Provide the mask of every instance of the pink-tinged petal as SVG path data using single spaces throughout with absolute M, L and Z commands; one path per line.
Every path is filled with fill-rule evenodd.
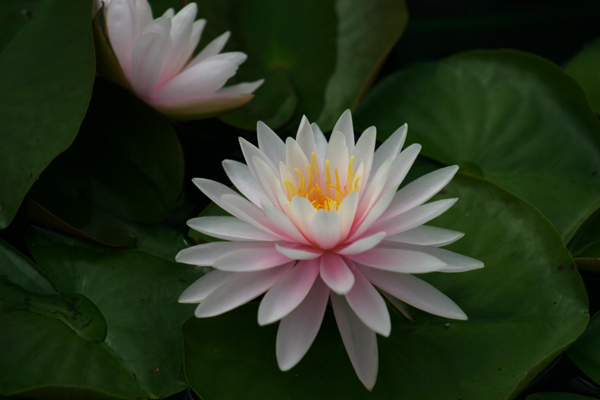
M 344 198 L 338 208 L 337 213 L 342 221 L 342 225 L 340 237 L 340 241 L 345 241 L 352 227 L 353 226 L 359 199 L 359 191 L 354 191 Z
M 203 62 L 213 61 L 215 60 L 228 61 L 238 66 L 245 62 L 248 56 L 242 52 L 225 52 L 227 53 L 222 53 L 211 57 Z
M 385 219 L 398 215 L 407 211 L 424 203 L 436 194 L 451 181 L 458 170 L 458 166 L 451 166 L 442 168 L 421 177 L 410 183 L 398 191 L 394 199 L 383 217 Z
M 285 162 L 286 147 L 283 141 L 277 134 L 261 121 L 257 121 L 257 131 L 258 147 L 272 162 L 275 166 L 279 165 L 281 161 Z
M 350 110 L 345 110 L 336 123 L 332 131 L 333 132 L 339 131 L 344 134 L 345 140 L 348 150 L 348 154 L 350 154 L 354 151 L 355 139 L 352 118 Z
M 185 68 L 186 70 L 195 66 L 203 61 L 220 53 L 223 48 L 228 40 L 231 32 L 227 31 L 212 41 L 198 54 L 193 58 Z
M 150 4 L 145 0 L 135 0 L 135 20 L 134 31 L 136 35 L 140 36 L 147 25 L 152 22 L 153 18 L 152 10 Z
M 293 214 L 293 221 L 298 228 L 307 239 L 312 242 L 316 242 L 312 230 L 312 222 L 317 212 L 308 199 L 298 196 L 294 196 L 291 203 Z
M 190 228 L 207 235 L 224 240 L 241 241 L 279 241 L 282 239 L 272 235 L 256 228 L 249 224 L 234 217 L 221 216 L 207 217 L 201 217 L 188 220 L 187 224 Z
M 131 3 L 127 0 L 114 0 L 105 5 L 105 15 L 107 31 L 112 47 L 125 75 L 129 77 L 129 71 L 131 64 L 131 58 L 134 46 L 145 26 L 138 31 L 137 11 L 131 8 Z
M 342 257 L 334 253 L 326 252 L 320 257 L 320 275 L 323 280 L 329 287 L 332 290 L 336 293 L 342 295 L 350 291 L 354 283 L 354 276 L 346 263 Z
M 185 58 L 185 64 L 189 61 L 192 54 L 199 42 L 203 31 L 206 25 L 206 19 L 200 19 L 195 21 L 192 25 L 192 31 L 189 38 L 188 47 L 189 54 Z M 186 66 L 186 64 L 183 65 Z
M 381 217 L 389 206 L 394 197 L 396 192 L 395 188 L 388 189 L 383 195 L 382 194 L 379 198 L 371 208 L 366 214 L 361 222 L 357 225 L 355 230 L 352 233 L 351 240 L 361 237 L 362 234 L 369 229 L 371 225 Z
M 200 303 L 195 312 L 195 316 L 199 318 L 210 317 L 222 314 L 238 307 L 252 300 L 265 292 L 278 282 L 289 270 L 295 262 L 291 262 L 282 266 L 261 271 L 241 273 L 236 273 L 234 277 L 214 291 Z
M 214 270 L 209 272 L 197 280 L 184 291 L 180 296 L 178 300 L 179 303 L 199 303 L 212 293 L 217 289 L 231 280 L 236 274 L 232 272 Z
M 238 272 L 243 272 L 256 271 L 268 269 L 288 263 L 292 260 L 279 252 L 271 242 L 266 242 L 271 245 L 260 248 L 253 247 L 243 248 L 239 248 L 221 256 L 214 263 L 214 268 L 225 271 Z
M 162 17 L 173 18 L 175 14 L 174 8 L 170 8 L 166 10 L 162 16 Z M 137 0 L 140 1 L 141 3 L 141 0 Z
M 362 134 L 358 140 L 352 154 L 355 158 L 353 164 L 356 168 L 362 161 L 364 165 L 364 170 L 361 178 L 361 182 L 366 183 L 368 180 L 370 173 L 375 149 L 376 137 L 376 128 L 373 126 L 366 129 Z
M 291 259 L 296 260 L 312 260 L 320 257 L 324 251 L 307 246 L 299 244 L 293 244 L 284 243 L 276 245 L 276 250 L 283 255 Z
M 386 232 L 382 232 L 369 236 L 365 237 L 354 242 L 350 244 L 335 250 L 335 252 L 341 255 L 352 255 L 361 253 L 369 250 L 373 248 L 379 244 L 386 236 Z
M 391 171 L 392 159 L 388 159 L 377 171 L 373 177 L 366 190 L 361 190 L 361 198 L 357 210 L 357 216 L 355 220 L 361 223 L 378 199 L 385 187 L 386 182 Z
M 197 93 L 210 92 L 214 92 L 223 87 L 227 80 L 236 74 L 238 67 L 236 64 L 226 60 L 206 60 L 206 61 L 183 71 L 156 89 L 152 95 L 152 99 L 169 99 L 172 101 L 193 96 Z
M 391 167 L 391 171 L 393 171 L 388 178 L 385 186 L 383 190 L 384 192 L 391 189 L 396 191 L 406 176 L 417 157 L 421 149 L 421 145 L 417 144 L 413 144 L 400 153 L 394 160 Z
M 459 272 L 472 271 L 471 270 L 483 268 L 484 264 L 480 261 L 470 257 L 453 252 L 448 250 L 435 247 L 404 244 L 396 243 L 394 246 L 411 250 L 422 252 L 433 256 L 439 259 L 448 265 L 442 269 L 438 272 L 454 273 Z
M 412 306 L 432 314 L 452 319 L 464 320 L 468 319 L 466 315 L 455 302 L 430 284 L 409 274 L 401 274 L 364 267 L 358 266 L 366 278 L 373 284 L 391 295 Z
M 356 262 L 375 268 L 383 270 L 406 274 L 411 273 L 425 273 L 438 271 L 444 268 L 447 264 L 437 258 L 422 251 L 403 249 L 405 248 L 387 248 L 380 244 L 379 246 L 361 253 L 348 255 L 346 257 Z
M 331 179 L 334 184 L 336 184 L 335 170 L 338 173 L 340 186 L 344 186 L 347 180 L 348 174 L 349 151 L 345 136 L 342 131 L 334 131 L 331 136 L 327 149 L 325 159 L 329 161 L 329 165 L 331 173 Z
M 255 179 L 249 168 L 246 164 L 231 160 L 224 160 L 222 164 L 225 171 L 228 177 L 235 187 L 249 200 L 254 204 L 259 207 L 261 206 L 261 199 L 268 199 L 261 187 Z
M 268 205 L 263 203 L 262 208 L 265 213 L 270 220 L 286 235 L 292 240 L 305 245 L 310 245 L 310 243 L 302 234 L 297 228 L 283 212 L 273 206 Z
M 160 35 L 161 39 L 161 75 L 170 57 L 172 47 L 172 43 L 170 33 L 172 26 L 172 20 L 168 17 L 162 17 L 153 21 L 147 25 L 143 32 L 142 36 L 150 33 L 154 33 Z M 132 73 L 135 57 L 134 55 L 132 58 Z
M 358 377 L 367 390 L 371 391 L 376 382 L 378 370 L 378 356 L 377 341 L 375 332 L 365 325 L 360 319 L 352 310 L 345 299 L 332 293 L 330 296 L 336 321 L 345 347 L 351 362 Z
M 275 180 L 279 178 L 273 173 L 273 172 L 269 165 L 266 164 L 263 160 L 258 157 L 254 156 L 251 162 L 257 177 L 258 182 L 263 191 L 269 200 L 271 204 L 278 204 L 278 201 L 276 193 Z
M 377 171 L 383 164 L 387 160 L 396 158 L 402 147 L 406 137 L 407 127 L 406 123 L 399 128 L 383 143 L 380 146 L 376 151 L 374 155 L 373 161 L 372 170 Z
M 160 84 L 170 79 L 180 71 L 188 60 L 194 49 L 196 43 L 191 43 L 190 40 L 192 33 L 194 21 L 197 13 L 197 4 L 193 2 L 187 5 L 183 8 L 175 15 L 171 18 L 172 26 L 170 32 L 170 36 L 172 44 L 171 51 L 161 77 L 159 84 Z
M 405 303 L 398 299 L 392 296 L 386 292 L 382 290 L 381 291 L 381 292 L 386 299 L 408 320 L 412 322 L 416 322 L 412 315 L 409 308 Z
M 314 134 L 315 143 L 318 151 L 317 158 L 320 164 L 321 169 L 324 164 L 325 156 L 328 144 L 327 140 L 321 130 L 316 123 L 310 124 Z
M 151 94 L 160 75 L 162 59 L 161 57 L 162 39 L 160 35 L 156 33 L 148 33 L 140 37 L 136 43 L 133 51 L 129 78 L 129 82 L 134 93 L 140 98 L 145 99 Z
M 246 163 L 255 177 L 255 178 L 258 183 L 258 176 L 252 162 L 252 157 L 257 157 L 266 163 L 272 170 L 274 174 L 279 173 L 279 170 L 267 155 L 261 150 L 241 137 L 239 141 Z
M 309 122 L 305 115 L 303 116 L 300 123 L 296 138 L 296 141 L 299 146 L 308 159 L 310 159 L 312 153 L 318 154 L 313 131 Z
M 194 178 L 193 183 L 208 197 L 220 207 L 229 213 L 241 220 L 248 223 L 253 226 L 275 236 L 279 236 L 277 227 L 272 224 L 272 223 L 260 208 L 257 207 L 226 186 L 217 182 L 200 178 Z
M 244 94 L 252 94 L 256 90 L 264 83 L 264 79 L 262 79 L 252 82 L 245 82 L 221 88 L 218 92 L 221 93 Z
M 288 315 L 282 319 L 279 325 L 276 342 L 276 355 L 279 368 L 283 371 L 287 371 L 294 367 L 304 356 L 313 342 L 319 330 L 325 312 L 330 291 L 326 284 L 317 276 L 310 291 L 302 302 Z
M 274 244 L 269 242 L 215 242 L 211 243 L 207 243 L 194 246 L 182 250 L 176 255 L 176 262 L 201 266 L 212 266 L 218 258 L 235 250 L 247 248 L 255 248 L 274 247 Z
M 433 246 L 435 247 L 444 246 L 454 242 L 463 237 L 464 233 L 431 226 L 420 226 L 410 230 L 386 237 L 386 241 L 399 242 L 424 246 Z
M 189 93 L 184 96 L 180 96 L 175 98 L 149 98 L 146 102 L 154 108 L 154 109 L 167 116 L 181 120 L 185 120 L 214 117 L 218 115 L 241 107 L 248 103 L 255 96 L 248 94 L 224 93 L 218 92 L 199 92 Z
M 304 300 L 311 289 L 319 273 L 319 261 L 302 261 L 297 264 L 266 293 L 260 305 L 258 312 L 258 323 L 262 326 L 275 322 L 285 317 L 293 311 Z
M 301 173 L 305 175 L 308 173 L 305 167 L 306 165 L 310 165 L 310 162 L 308 158 L 311 155 L 306 155 L 302 150 L 296 141 L 292 138 L 288 137 L 285 143 L 286 145 L 286 159 L 285 163 L 287 168 L 292 174 L 295 178 L 295 182 L 299 182 L 299 179 L 297 175 L 294 171 L 294 169 L 298 169 Z
M 312 221 L 312 228 L 317 247 L 326 250 L 331 249 L 339 244 L 340 242 L 342 226 L 342 221 L 336 212 L 322 210 L 318 210 Z
M 377 222 L 373 224 L 367 233 L 385 231 L 390 236 L 415 228 L 428 222 L 440 215 L 449 209 L 458 199 L 454 198 L 455 199 L 445 199 L 426 204 L 412 209 L 404 213 L 388 219 L 383 220 L 381 219 Z
M 345 296 L 348 303 L 354 312 L 368 328 L 383 336 L 388 337 L 391 331 L 391 322 L 388 310 L 385 302 L 378 292 L 355 266 L 352 270 L 355 278 L 355 282 L 352 288 Z

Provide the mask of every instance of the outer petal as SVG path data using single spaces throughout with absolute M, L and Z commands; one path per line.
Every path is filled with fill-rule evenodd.
M 185 67 L 184 71 L 194 67 L 203 61 L 209 58 L 218 54 L 223 48 L 228 40 L 231 32 L 227 31 L 212 41 L 192 60 Z
M 223 255 L 216 260 L 214 264 L 214 268 L 225 271 L 240 272 L 256 271 L 268 269 L 288 263 L 293 260 L 278 252 L 272 242 L 268 242 L 272 246 L 240 248 Z
M 351 290 L 351 289 L 354 284 L 354 276 L 342 257 L 334 253 L 326 252 L 320 257 L 320 275 L 324 282 L 335 292 L 341 295 L 346 293 Z
M 344 135 L 346 144 L 348 148 L 348 154 L 350 154 L 354 151 L 355 139 L 353 126 L 351 114 L 350 110 L 345 110 L 336 123 L 334 127 L 332 132 L 341 131 Z
M 352 364 L 358 377 L 365 387 L 370 391 L 375 384 L 378 371 L 378 355 L 376 334 L 363 323 L 356 315 L 343 297 L 336 295 L 332 293 L 330 296 L 337 324 L 345 347 Z
M 197 231 L 213 237 L 226 240 L 241 241 L 277 241 L 282 240 L 279 238 L 256 228 L 249 224 L 234 217 L 219 216 L 213 217 L 201 217 L 188 220 L 187 225 Z
M 217 289 L 231 280 L 236 274 L 232 272 L 214 270 L 209 272 L 197 280 L 180 295 L 178 302 L 181 303 L 198 303 L 205 299 L 209 295 Z
M 358 266 L 368 280 L 378 287 L 404 302 L 429 313 L 448 318 L 462 320 L 466 320 L 467 316 L 454 301 L 428 283 L 409 274 L 401 274 L 364 267 Z
M 424 246 L 444 246 L 454 242 L 464 236 L 464 233 L 431 226 L 420 226 L 410 230 L 386 237 L 385 241 L 399 242 Z
M 268 199 L 262 188 L 255 179 L 247 165 L 233 160 L 224 160 L 222 164 L 227 175 L 230 180 L 239 191 L 249 200 L 254 204 L 259 207 L 261 206 L 261 199 Z
M 278 209 L 273 206 L 268 205 L 263 203 L 262 207 L 265 213 L 270 220 L 285 234 L 293 241 L 306 245 L 310 245 L 310 243 L 302 234 L 290 220 L 288 216 Z
M 258 323 L 262 326 L 275 322 L 285 317 L 290 313 L 304 300 L 311 289 L 319 273 L 319 262 L 313 260 L 309 261 L 302 261 L 297 264 L 265 294 L 258 311 Z
M 274 248 L 274 242 L 213 242 L 211 243 L 201 244 L 184 249 L 179 252 L 176 257 L 176 262 L 201 266 L 213 266 L 217 259 L 224 255 L 237 250 L 253 248 L 254 249 Z
M 310 291 L 304 300 L 287 316 L 282 319 L 279 325 L 276 342 L 276 351 L 277 359 L 280 370 L 286 371 L 292 368 L 299 362 L 309 349 L 315 338 L 319 329 L 326 309 L 328 296 L 330 291 L 326 284 L 318 277 L 317 277 Z
M 423 251 L 411 250 L 400 248 L 386 248 L 379 246 L 367 251 L 358 254 L 348 255 L 346 257 L 356 262 L 378 269 L 406 274 L 411 273 L 425 273 L 439 271 L 446 267 L 446 263 L 431 255 L 427 254 Z
M 229 86 L 224 87 L 218 90 L 218 93 L 242 94 L 252 94 L 256 90 L 264 83 L 264 79 L 260 79 L 253 82 L 244 82 Z
M 341 255 L 352 255 L 362 253 L 371 249 L 378 245 L 386 236 L 386 232 L 381 232 L 370 236 L 365 237 L 352 243 L 348 245 L 335 250 L 335 252 Z
M 172 46 L 170 53 L 161 78 L 163 82 L 170 79 L 180 71 L 188 60 L 194 49 L 197 43 L 191 43 L 190 40 L 192 33 L 193 24 L 197 13 L 197 4 L 192 2 L 181 9 L 172 19 L 172 26 L 170 31 L 170 35 Z
M 160 75 L 162 59 L 162 39 L 160 35 L 156 33 L 147 33 L 140 37 L 136 43 L 133 51 L 130 71 L 128 79 L 132 89 L 138 97 L 145 99 L 151 94 Z
M 353 287 L 345 296 L 348 303 L 355 313 L 368 328 L 386 337 L 391 333 L 391 322 L 388 310 L 384 300 L 377 291 L 355 266 L 352 270 L 355 278 L 355 282 Z
M 257 132 L 258 146 L 271 161 L 275 166 L 279 165 L 281 161 L 285 162 L 286 152 L 286 148 L 282 139 L 265 124 L 261 121 L 258 121 L 257 126 Z
M 406 176 L 418 155 L 421 149 L 421 145 L 417 144 L 413 144 L 400 153 L 394 160 L 391 167 L 391 171 L 393 171 L 388 178 L 383 191 L 389 190 L 390 189 L 397 190 L 399 186 Z
M 424 203 L 436 194 L 451 181 L 458 170 L 458 166 L 451 166 L 442 168 L 421 177 L 410 183 L 397 192 L 395 197 L 382 218 L 385 219 L 398 215 L 407 211 Z
M 315 249 L 311 247 L 299 244 L 291 244 L 284 243 L 276 245 L 277 251 L 290 259 L 297 260 L 311 260 L 315 259 L 319 257 L 323 254 L 322 250 Z
M 151 98 L 147 100 L 148 104 L 161 113 L 175 119 L 185 120 L 214 117 L 218 115 L 241 107 L 248 103 L 254 96 L 250 94 L 227 93 L 219 91 L 214 93 L 197 92 L 175 98 Z
M 411 250 L 422 252 L 433 256 L 439 259 L 448 265 L 438 272 L 446 272 L 450 273 L 457 272 L 463 272 L 483 268 L 484 264 L 480 261 L 473 258 L 456 253 L 448 250 L 435 247 L 411 245 L 407 244 L 399 244 L 399 243 L 394 246 Z
M 399 128 L 379 147 L 375 153 L 373 160 L 372 170 L 376 171 L 382 166 L 385 161 L 389 159 L 393 159 L 397 156 L 401 149 L 404 143 L 406 136 L 407 129 L 407 125 L 405 124 Z
M 376 140 L 376 128 L 373 126 L 366 129 L 362 134 L 358 140 L 352 154 L 355 157 L 353 166 L 359 166 L 362 160 L 364 166 L 364 170 L 361 181 L 364 183 L 368 182 L 374 155 Z
M 250 301 L 263 293 L 273 286 L 287 273 L 294 263 L 292 262 L 282 266 L 262 271 L 242 273 L 238 273 L 230 280 L 218 288 L 202 301 L 195 311 L 195 316 L 199 318 L 215 316 L 222 314 Z
M 145 26 L 138 30 L 138 19 L 136 10 L 132 9 L 130 1 L 126 0 L 114 0 L 105 6 L 105 13 L 108 35 L 110 39 L 112 47 L 126 76 L 129 76 L 129 71 L 131 63 L 131 56 L 136 42 Z

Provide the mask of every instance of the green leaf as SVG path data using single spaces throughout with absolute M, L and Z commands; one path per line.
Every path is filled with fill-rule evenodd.
M 588 321 L 586 293 L 573 261 L 553 227 L 538 211 L 517 197 L 487 181 L 459 174 L 437 199 L 444 197 L 459 197 L 460 201 L 450 210 L 434 221 L 433 225 L 466 232 L 466 236 L 447 248 L 483 261 L 484 269 L 456 274 L 425 274 L 419 276 L 431 283 L 458 303 L 469 317 L 468 321 L 452 321 L 414 310 L 415 323 L 411 323 L 392 311 L 392 332 L 389 338 L 378 337 L 379 353 L 379 379 L 371 393 L 367 392 L 356 377 L 346 354 L 331 312 L 327 313 L 315 342 L 303 360 L 289 372 L 279 372 L 275 358 L 276 326 L 259 327 L 257 323 L 257 303 L 250 304 L 218 317 L 202 319 L 190 318 L 183 325 L 186 376 L 190 385 L 204 400 L 261 398 L 270 399 L 361 399 L 508 399 L 519 391 L 557 355 L 583 331 Z
M 574 78 L 581 86 L 584 90 L 593 109 L 600 114 L 600 40 L 596 40 L 593 44 L 575 56 L 566 67 L 565 71 Z
M 589 377 L 597 383 L 600 383 L 600 318 L 598 313 L 591 320 L 585 331 L 569 349 L 567 353 L 570 359 Z
M 360 96 L 371 82 L 388 52 L 401 35 L 407 19 L 404 1 L 394 1 L 378 0 L 366 2 L 358 0 L 307 0 L 299 2 L 284 2 L 273 0 L 258 2 L 251 2 L 239 0 L 213 0 L 198 3 L 200 17 L 208 21 L 200 48 L 206 45 L 208 41 L 228 30 L 233 34 L 225 50 L 231 51 L 242 51 L 248 54 L 248 60 L 239 68 L 234 82 L 253 81 L 264 77 L 265 83 L 256 92 L 255 98 L 245 107 L 221 117 L 225 122 L 246 129 L 255 130 L 257 120 L 262 120 L 273 128 L 279 127 L 292 118 L 304 114 L 312 121 L 318 120 L 323 130 L 330 130 L 341 113 L 348 108 L 354 108 Z M 154 1 L 161 11 L 166 1 Z
M 42 209 L 38 207 L 31 212 L 36 221 L 63 231 L 78 234 L 114 246 L 131 246 L 137 243 L 139 236 L 136 227 L 116 217 L 147 223 L 163 221 L 178 200 L 183 183 L 183 153 L 176 134 L 168 122 L 161 116 L 125 90 L 105 80 L 98 79 L 95 85 L 94 95 L 80 133 L 71 148 L 57 158 L 41 176 L 33 191 L 33 197 Z
M 35 399 L 65 398 L 76 393 L 79 398 L 157 398 L 170 395 L 184 389 L 187 385 L 179 379 L 182 361 L 180 326 L 184 319 L 193 312 L 193 306 L 178 304 L 177 299 L 181 292 L 204 273 L 204 269 L 180 265 L 174 262 L 175 253 L 189 245 L 182 235 L 161 226 L 147 226 L 141 230 L 141 246 L 129 249 L 113 249 L 38 229 L 27 236 L 27 243 L 40 268 L 54 283 L 61 293 L 71 293 L 89 299 L 105 318 L 107 329 L 106 339 L 101 343 L 93 343 L 80 337 L 61 321 L 38 313 L 21 311 L 0 314 L 0 346 L 3 350 L 0 354 L 0 395 L 19 395 Z
M 570 393 L 548 392 L 546 393 L 536 393 L 528 396 L 526 400 L 592 400 L 595 398 Z
M 423 154 L 445 164 L 458 164 L 463 172 L 487 178 L 536 206 L 555 226 L 566 243 L 578 227 L 600 204 L 600 126 L 581 89 L 570 77 L 553 64 L 539 57 L 516 51 L 500 50 L 471 52 L 398 72 L 381 81 L 365 98 L 356 113 L 356 125 L 360 128 L 375 125 L 379 130 L 379 139 L 383 140 L 406 121 L 409 127 L 408 141 L 423 144 Z
M 90 98 L 94 76 L 94 56 L 91 23 L 92 0 L 78 1 L 67 4 L 60 0 L 46 0 L 36 5 L 30 19 L 6 46 L 0 56 L 0 118 L 3 132 L 0 150 L 0 177 L 0 229 L 10 224 L 26 193 L 51 160 L 67 148 L 76 136 Z
M 5 0 L 0 3 L 0 53 L 7 44 L 11 42 L 15 35 L 28 23 L 32 20 L 32 18 L 37 11 L 40 4 L 43 4 L 41 0 Z
M 596 211 L 593 215 L 584 222 L 571 240 L 568 245 L 570 251 L 575 258 L 600 258 L 600 211 Z

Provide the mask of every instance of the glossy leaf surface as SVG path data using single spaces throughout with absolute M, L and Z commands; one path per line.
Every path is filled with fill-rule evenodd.
M 600 40 L 596 40 L 594 43 L 574 57 L 564 70 L 574 78 L 582 87 L 586 93 L 593 109 L 600 114 Z

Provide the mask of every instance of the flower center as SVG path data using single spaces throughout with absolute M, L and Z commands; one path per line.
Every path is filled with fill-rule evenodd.
M 337 168 L 334 169 L 333 175 L 331 170 L 329 160 L 325 160 L 325 164 L 323 174 L 319 167 L 314 151 L 311 155 L 310 165 L 305 165 L 307 172 L 307 177 L 297 168 L 293 168 L 299 178 L 297 184 L 288 179 L 282 179 L 287 197 L 290 202 L 294 196 L 300 196 L 308 199 L 316 210 L 323 209 L 336 212 L 344 198 L 354 191 L 360 189 L 360 184 L 361 176 L 354 177 L 355 171 L 353 167 L 354 155 L 350 158 L 345 182 L 341 182 Z

